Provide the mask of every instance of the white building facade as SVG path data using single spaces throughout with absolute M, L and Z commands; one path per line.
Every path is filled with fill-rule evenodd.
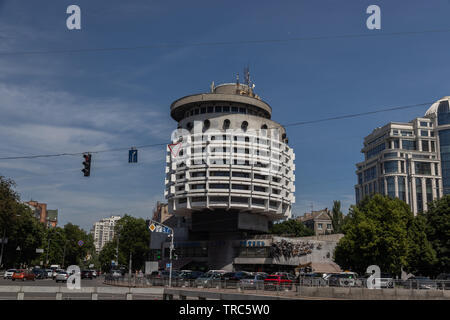
M 113 240 L 115 234 L 114 232 L 114 228 L 116 224 L 121 218 L 120 216 L 110 216 L 112 217 L 102 219 L 99 221 L 94 223 L 91 233 L 94 237 L 94 243 L 97 253 L 99 253 L 105 244 Z
M 171 115 L 179 123 L 177 137 L 182 137 L 181 149 L 176 151 L 177 145 L 167 149 L 166 164 L 165 196 L 168 200 L 169 211 L 184 216 L 191 216 L 193 212 L 210 211 L 229 211 L 252 214 L 250 219 L 255 223 L 254 227 L 269 221 L 284 219 L 291 217 L 291 206 L 295 201 L 294 152 L 288 145 L 285 129 L 278 123 L 270 119 L 272 111 L 270 106 L 259 98 L 248 85 L 236 83 L 212 86 L 210 93 L 200 94 L 184 97 L 174 102 L 171 107 Z M 242 224 L 246 218 L 242 216 Z
M 449 104 L 450 96 L 439 100 L 430 107 L 424 117 L 417 118 L 407 123 L 393 122 L 376 129 L 364 139 L 364 146 L 361 151 L 365 157 L 365 161 L 356 164 L 357 183 L 355 187 L 356 203 L 358 203 L 366 196 L 377 193 L 400 199 L 409 204 L 414 214 L 427 210 L 429 202 L 440 198 L 445 194 L 449 194 L 450 180 L 450 109 Z

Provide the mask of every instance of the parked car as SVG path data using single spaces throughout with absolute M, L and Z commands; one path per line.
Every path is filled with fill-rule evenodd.
M 81 279 L 88 279 L 92 280 L 93 278 L 92 272 L 89 270 L 82 270 L 81 273 Z
M 44 271 L 47 279 L 48 278 L 52 278 L 53 270 L 49 269 L 44 269 Z
M 264 289 L 264 280 L 269 276 L 266 274 L 261 274 L 255 273 L 257 274 L 251 274 L 247 275 L 243 278 L 240 280 L 240 284 L 241 288 L 248 289 L 256 289 L 256 290 L 260 289 Z
M 344 273 L 335 274 L 331 274 L 324 279 L 327 280 L 329 286 L 347 287 L 356 286 L 357 282 L 357 274 L 353 272 L 342 272 Z
M 52 275 L 52 279 L 55 279 L 58 273 L 63 272 L 66 270 L 58 269 L 51 269 L 53 270 Z
M 31 271 L 34 273 L 36 279 L 44 279 L 46 278 L 46 274 L 44 270 L 45 269 L 38 269 L 36 268 Z
M 15 269 L 10 269 L 6 270 L 3 276 L 4 279 L 11 279 L 13 274 L 18 270 Z
M 122 277 L 122 273 L 118 270 L 111 270 L 111 275 L 113 278 L 117 278 Z
M 194 283 L 195 286 L 198 287 L 206 287 L 206 288 L 215 286 L 219 284 L 220 284 L 221 278 L 219 273 L 207 273 L 202 276 L 196 279 Z
M 328 275 L 324 273 L 316 273 L 312 272 L 310 273 L 304 273 L 299 275 L 298 279 L 298 283 L 305 286 L 326 286 L 327 284 L 327 280 L 326 282 L 325 277 Z
M 417 289 L 437 289 L 437 283 L 428 277 L 416 276 L 414 276 L 406 280 L 406 285 L 408 288 Z
M 91 273 L 93 278 L 96 278 L 97 276 L 98 275 L 96 270 L 89 270 Z
M 293 280 L 289 279 L 289 277 L 285 274 L 275 274 L 267 276 L 264 280 L 264 288 L 267 289 L 286 288 L 290 290 L 292 289 L 293 284 Z
M 182 280 L 194 280 L 204 275 L 204 273 L 200 271 L 196 271 L 184 270 L 179 274 L 179 278 Z
M 60 282 L 67 282 L 68 279 L 70 275 L 65 271 L 60 271 L 60 273 L 59 271 L 55 277 L 55 279 L 57 283 Z
M 32 271 L 21 269 L 15 271 L 12 276 L 12 281 L 19 280 L 25 281 L 26 280 L 30 280 L 35 281 L 35 275 Z
M 436 277 L 437 287 L 441 289 L 450 289 L 450 273 L 441 273 Z

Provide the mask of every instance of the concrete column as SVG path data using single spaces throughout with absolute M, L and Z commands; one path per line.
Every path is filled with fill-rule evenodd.
M 62 300 L 62 293 L 61 292 L 57 292 L 56 295 L 56 300 Z
M 132 293 L 127 293 L 126 296 L 126 300 L 133 300 Z
M 18 292 L 17 295 L 17 300 L 24 300 L 24 292 Z
M 91 296 L 91 300 L 98 300 L 98 294 L 96 293 L 92 293 Z
M 397 197 L 398 199 L 399 195 L 398 189 L 399 191 L 398 184 L 398 176 L 394 176 L 394 182 L 395 194 L 396 199 Z

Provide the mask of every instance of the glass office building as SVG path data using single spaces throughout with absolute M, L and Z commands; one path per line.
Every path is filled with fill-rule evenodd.
M 377 193 L 398 198 L 408 203 L 415 214 L 427 210 L 428 203 L 450 193 L 450 97 L 444 97 L 433 104 L 427 111 L 424 117 L 420 117 L 406 123 L 392 122 L 376 129 L 364 139 L 364 145 L 361 151 L 364 155 L 365 161 L 356 164 L 357 183 L 355 187 L 356 203 L 358 203 L 366 196 Z

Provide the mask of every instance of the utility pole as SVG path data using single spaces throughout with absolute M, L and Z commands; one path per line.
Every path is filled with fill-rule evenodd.
M 132 252 L 130 249 L 129 264 L 129 283 L 131 284 L 132 267 Z
M 6 233 L 6 227 L 5 225 L 3 233 L 2 242 L 0 257 L 0 268 L 2 265 L 3 256 L 4 248 Z
M 49 259 L 48 261 L 49 249 L 49 245 L 51 240 L 50 239 L 49 237 L 48 241 L 47 254 L 46 261 L 46 265 L 45 263 L 46 267 L 48 267 Z
M 66 239 L 64 246 L 63 255 L 63 259 L 62 263 L 61 268 L 64 269 L 65 255 L 67 241 Z

